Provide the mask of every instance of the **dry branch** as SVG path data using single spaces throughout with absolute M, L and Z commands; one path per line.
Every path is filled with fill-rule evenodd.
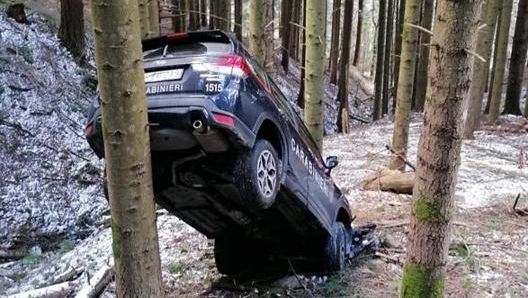
M 7 298 L 60 298 L 67 297 L 72 291 L 75 284 L 74 282 L 65 282 L 63 283 L 57 284 L 42 288 L 16 294 L 5 297 Z

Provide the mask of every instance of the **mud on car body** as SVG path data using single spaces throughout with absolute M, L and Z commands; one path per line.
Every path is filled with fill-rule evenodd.
M 330 170 L 338 164 L 335 156 L 323 161 L 317 147 L 296 111 L 263 69 L 248 53 L 241 43 L 226 33 L 219 31 L 200 31 L 202 32 L 176 33 L 143 41 L 143 51 L 150 135 L 154 190 L 156 202 L 208 237 L 215 239 L 215 258 L 219 271 L 226 274 L 234 274 L 258 260 L 271 256 L 280 256 L 309 260 L 321 270 L 332 271 L 341 269 L 347 256 L 351 254 L 352 218 L 347 200 L 331 179 Z M 102 141 L 100 99 L 96 98 L 92 103 L 85 132 L 88 142 L 99 157 L 104 158 L 104 146 Z

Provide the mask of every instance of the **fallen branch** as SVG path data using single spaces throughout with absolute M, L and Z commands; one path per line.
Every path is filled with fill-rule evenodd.
M 512 208 L 514 213 L 515 213 L 522 216 L 528 216 L 528 208 L 521 209 L 517 209 L 517 205 L 519 200 L 521 196 L 520 192 L 516 197 Z
M 416 171 L 416 167 L 411 163 L 401 154 L 396 152 L 391 146 L 387 145 L 385 147 L 393 154 L 394 154 L 407 165 L 415 171 Z
M 380 258 L 386 260 L 384 261 L 389 261 L 389 262 L 401 265 L 404 263 L 399 259 L 401 258 L 391 256 L 386 254 L 384 254 L 380 252 L 376 251 L 374 255 Z
M 72 293 L 75 282 L 65 282 L 63 283 L 57 284 L 42 288 L 16 294 L 5 297 L 7 298 L 61 298 L 66 297 Z
M 53 283 L 55 284 L 73 280 L 85 271 L 84 267 L 74 268 L 76 267 L 70 266 L 68 270 L 60 274 L 53 279 Z
M 109 263 L 105 265 L 96 272 L 89 280 L 88 284 L 83 287 L 75 296 L 75 298 L 94 298 L 98 297 L 108 284 L 111 280 L 114 274 L 113 265 L 113 259 L 111 259 Z
M 29 255 L 29 252 L 25 249 L 4 249 L 0 248 L 0 259 L 11 259 L 16 260 L 21 259 Z
M 397 193 L 402 194 L 412 194 L 413 189 L 414 185 L 414 172 L 409 172 L 403 173 L 399 171 L 395 170 L 384 170 L 375 176 L 367 178 L 362 184 L 363 189 L 367 190 L 376 191 L 388 191 Z

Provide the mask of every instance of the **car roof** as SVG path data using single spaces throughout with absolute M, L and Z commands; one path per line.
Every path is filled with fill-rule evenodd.
M 146 51 L 157 48 L 162 47 L 172 42 L 177 41 L 180 43 L 195 43 L 199 42 L 224 43 L 233 45 L 231 52 L 235 52 L 235 46 L 234 48 L 236 38 L 234 34 L 235 33 L 231 33 L 219 30 L 205 30 L 201 31 L 182 32 L 173 33 L 157 37 L 142 40 L 142 47 L 143 51 Z

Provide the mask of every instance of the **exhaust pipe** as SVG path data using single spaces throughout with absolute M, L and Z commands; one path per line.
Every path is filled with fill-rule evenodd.
M 192 124 L 194 131 L 194 132 L 202 134 L 206 131 L 207 128 L 204 126 L 202 120 L 195 120 Z

